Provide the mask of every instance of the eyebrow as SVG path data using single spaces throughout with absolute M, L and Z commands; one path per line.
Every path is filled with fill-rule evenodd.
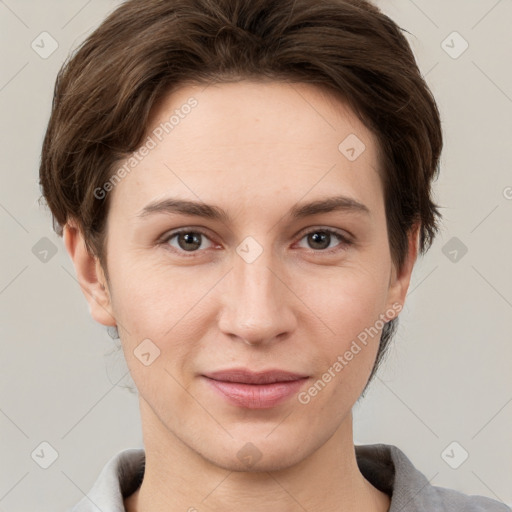
M 156 213 L 172 214 L 174 213 L 211 219 L 229 223 L 231 219 L 228 213 L 224 210 L 216 206 L 204 203 L 187 200 L 182 200 L 174 198 L 167 198 L 152 202 L 145 206 L 136 216 L 143 218 Z M 292 219 L 299 219 L 314 215 L 336 211 L 341 211 L 349 213 L 357 213 L 370 214 L 369 208 L 362 203 L 352 198 L 344 196 L 335 196 L 303 204 L 298 204 L 291 208 L 288 217 Z

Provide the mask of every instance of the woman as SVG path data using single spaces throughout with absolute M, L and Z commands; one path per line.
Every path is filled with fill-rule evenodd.
M 439 213 L 430 189 L 437 172 L 443 139 L 438 109 L 400 29 L 374 6 L 362 0 L 254 0 L 131 0 L 121 5 L 94 32 L 59 74 L 40 167 L 41 186 L 73 262 L 93 319 L 118 330 L 127 364 L 138 390 L 145 450 L 126 450 L 111 458 L 88 495 L 72 511 L 162 511 L 177 510 L 322 511 L 510 510 L 498 501 L 432 486 L 397 446 L 385 445 L 353 446 L 351 409 L 371 381 L 395 329 L 418 254 L 427 252 L 437 232 Z

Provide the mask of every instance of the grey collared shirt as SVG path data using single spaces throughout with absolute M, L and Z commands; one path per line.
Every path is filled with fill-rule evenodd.
M 465 494 L 454 490 L 431 485 L 425 476 L 418 470 L 401 450 L 392 444 L 355 445 L 357 463 L 363 476 L 375 487 L 389 495 L 391 499 L 390 512 L 426 512 L 430 511 L 441 512 L 512 512 L 511 508 L 496 500 L 481 496 Z M 144 449 L 127 449 L 112 457 L 104 467 L 89 493 L 76 505 L 69 512 L 125 512 L 123 500 L 139 487 L 144 476 L 145 453 Z

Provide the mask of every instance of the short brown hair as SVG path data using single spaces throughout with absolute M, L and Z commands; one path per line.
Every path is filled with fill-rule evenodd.
M 184 83 L 208 84 L 246 79 L 264 79 L 307 83 L 327 88 L 344 100 L 377 138 L 391 256 L 397 269 L 401 268 L 408 251 L 407 238 L 414 224 L 420 223 L 419 249 L 422 254 L 428 250 L 438 230 L 437 218 L 441 216 L 432 198 L 431 184 L 439 171 L 439 159 L 443 144 L 440 117 L 435 100 L 420 72 L 411 49 L 400 28 L 374 5 L 365 0 L 128 0 L 119 6 L 86 40 L 62 67 L 56 81 L 51 116 L 43 145 L 40 169 L 40 186 L 54 219 L 54 229 L 61 235 L 64 223 L 74 218 L 83 233 L 88 250 L 99 258 L 108 279 L 105 248 L 109 196 L 99 200 L 93 192 L 109 180 L 116 164 L 138 148 L 146 132 L 150 111 L 159 99 Z M 384 325 L 377 357 L 369 382 L 373 376 L 396 327 L 395 318 Z

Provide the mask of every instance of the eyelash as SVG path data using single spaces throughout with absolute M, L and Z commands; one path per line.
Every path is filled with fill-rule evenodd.
M 334 236 L 340 240 L 340 244 L 334 248 L 321 250 L 310 249 L 310 252 L 322 254 L 331 254 L 347 248 L 354 243 L 350 239 L 341 233 L 335 230 L 327 228 L 317 228 L 301 233 L 299 240 L 301 240 L 308 235 L 315 233 L 326 233 Z M 171 232 L 160 241 L 158 244 L 170 247 L 168 244 L 170 240 L 183 233 L 187 233 L 200 234 L 209 239 L 208 234 L 199 228 L 184 228 Z M 170 251 L 177 252 L 185 257 L 191 257 L 189 258 L 197 257 L 197 253 L 202 252 L 198 250 L 189 252 L 171 247 Z

